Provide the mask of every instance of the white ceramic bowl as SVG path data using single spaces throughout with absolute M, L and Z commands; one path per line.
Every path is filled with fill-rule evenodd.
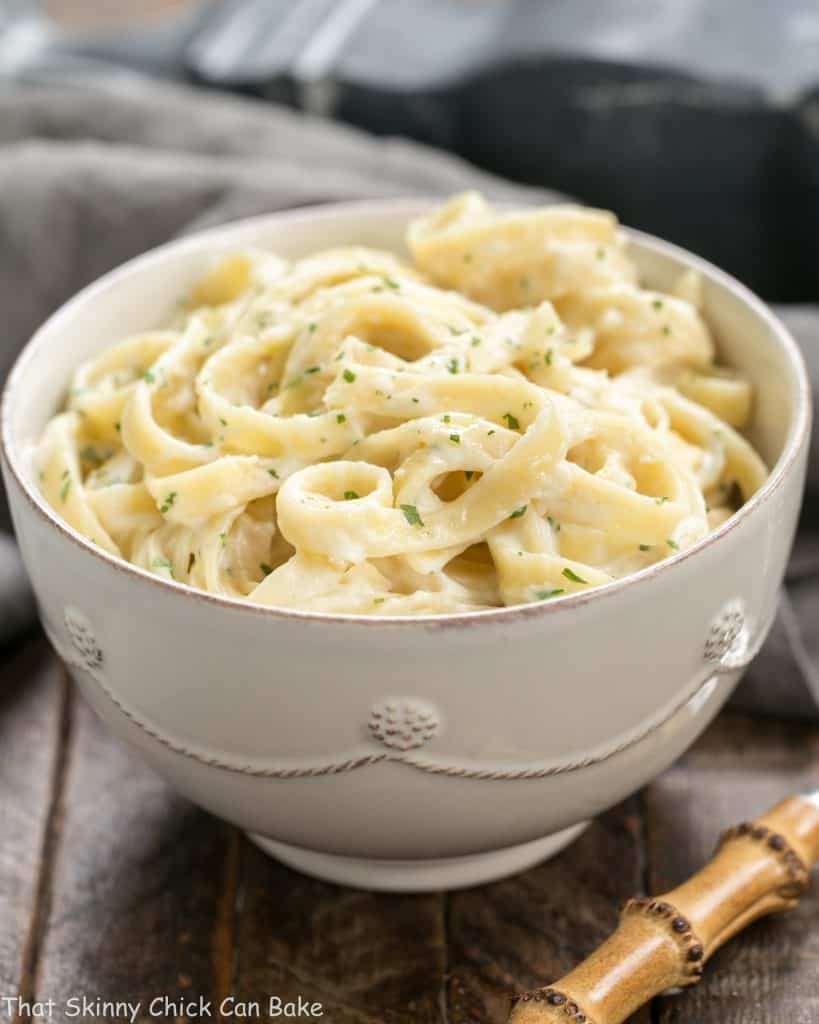
M 705 312 L 727 360 L 750 375 L 757 393 L 752 439 L 773 469 L 769 480 L 747 505 L 707 539 L 656 566 L 594 592 L 522 607 L 443 617 L 391 619 L 280 611 L 198 593 L 111 558 L 63 524 L 40 496 L 30 460 L 31 447 L 62 400 L 72 368 L 130 331 L 153 327 L 169 315 L 177 298 L 218 252 L 253 243 L 295 257 L 335 244 L 360 243 L 402 250 L 405 225 L 426 203 L 392 201 L 337 206 L 255 218 L 161 247 L 102 278 L 63 307 L 35 334 L 11 374 L 3 400 L 0 445 L 16 531 L 49 636 L 97 713 L 179 791 L 212 812 L 239 825 L 282 860 L 320 877 L 371 888 L 418 890 L 478 883 L 525 867 L 566 844 L 587 820 L 648 781 L 679 755 L 714 717 L 768 631 L 795 528 L 804 479 L 810 410 L 806 375 L 795 343 L 765 305 L 723 272 L 670 245 L 630 231 L 631 250 L 649 286 L 667 288 L 683 268 L 696 267 L 704 277 Z

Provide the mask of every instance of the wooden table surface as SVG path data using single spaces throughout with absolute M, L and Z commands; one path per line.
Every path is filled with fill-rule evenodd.
M 667 889 L 704 862 L 723 827 L 761 812 L 784 795 L 819 785 L 819 730 L 725 714 L 686 757 L 651 786 L 596 821 L 578 842 L 556 859 L 511 880 L 448 895 L 396 896 L 366 894 L 307 879 L 266 858 L 237 832 L 177 797 L 105 730 L 75 693 L 41 635 L 34 635 L 0 659 L 0 994 L 56 1002 L 50 1020 L 100 1020 L 91 1013 L 69 1016 L 67 1000 L 81 996 L 111 1000 L 191 999 L 294 1000 L 320 1001 L 330 1024 L 490 1024 L 504 1021 L 509 991 L 555 979 L 600 941 L 615 924 L 619 906 L 632 894 Z M 819 884 L 815 884 L 796 912 L 757 924 L 715 957 L 702 984 L 681 996 L 658 1000 L 638 1017 L 639 1024 L 816 1024 L 819 1020 Z M 162 1020 L 194 1019 L 172 1010 Z M 16 1017 L 0 1002 L 0 1021 Z

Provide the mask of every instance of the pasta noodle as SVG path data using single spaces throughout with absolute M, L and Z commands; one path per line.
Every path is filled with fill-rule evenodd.
M 76 370 L 65 409 L 48 423 L 36 455 L 45 497 L 68 523 L 104 550 L 146 570 L 209 592 L 279 607 L 371 615 L 443 614 L 546 600 L 604 585 L 696 543 L 752 495 L 766 478 L 765 465 L 739 432 L 751 417 L 752 387 L 739 373 L 716 363 L 715 343 L 699 311 L 699 280 L 689 272 L 670 295 L 642 288 L 613 214 L 569 206 L 497 213 L 477 194 L 463 194 L 410 225 L 412 268 L 390 253 L 360 248 L 333 249 L 292 263 L 261 250 L 236 253 L 216 264 L 192 289 L 171 326 L 126 338 Z

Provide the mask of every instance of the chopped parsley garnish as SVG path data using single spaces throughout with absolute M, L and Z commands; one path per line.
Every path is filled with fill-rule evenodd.
M 560 532 L 561 524 L 551 516 L 547 516 L 547 520 L 552 528 L 556 532 Z
M 400 287 L 400 283 L 390 277 L 386 275 L 382 275 L 382 278 L 386 286 L 397 291 Z
M 221 417 L 219 417 L 219 421 L 222 426 L 227 426 L 227 420 Z
M 424 524 L 422 519 L 415 505 L 409 504 L 401 504 L 400 508 L 404 515 L 409 525 L 414 526 L 423 526 Z
M 665 504 L 667 502 L 671 499 L 667 496 L 661 496 L 656 498 L 655 499 L 655 503 L 659 505 Z
M 669 336 L 671 333 L 671 329 L 670 325 L 667 324 L 662 327 L 662 334 L 665 336 Z
M 551 366 L 553 358 L 553 349 L 549 348 L 546 353 L 545 358 L 545 362 L 547 366 Z
M 377 597 L 373 599 L 373 604 L 377 606 L 384 603 L 386 599 L 385 597 Z
M 226 532 L 219 533 L 219 538 L 222 549 L 226 546 L 226 542 L 227 536 Z
M 80 455 L 83 460 L 90 463 L 95 466 L 99 467 L 103 464 L 104 459 L 93 446 L 88 446 L 81 451 Z
M 446 367 L 449 373 L 453 375 L 459 373 L 459 366 L 458 362 L 457 357 L 453 357 L 447 361 Z
M 679 546 L 673 539 L 669 538 L 666 542 L 668 546 L 675 550 L 679 550 Z
M 303 380 L 303 375 L 297 375 L 290 380 L 286 385 L 286 389 L 292 389 L 302 384 Z
M 527 509 L 527 505 L 523 505 L 513 511 L 509 517 L 511 519 L 516 519 L 522 517 L 525 513 Z
M 562 571 L 562 575 L 573 582 L 584 584 L 588 584 L 588 582 L 577 574 L 569 567 L 565 567 Z
M 662 299 L 656 298 L 652 301 L 653 308 L 658 311 L 662 309 L 664 304 Z
M 270 575 L 273 571 L 273 567 L 266 563 L 263 562 L 259 564 L 260 571 L 261 570 L 265 577 Z
M 274 468 L 270 468 L 269 470 L 268 468 L 268 473 L 275 479 L 279 479 L 279 475 L 276 469 Z
M 514 430 L 519 429 L 520 425 L 518 420 L 515 416 L 508 412 L 504 414 L 502 418 L 506 421 L 509 428 Z
M 120 433 L 121 431 L 121 423 L 117 421 L 114 425 L 115 429 L 116 432 Z
M 190 552 L 189 557 L 187 569 L 187 572 L 189 575 L 194 565 L 196 560 L 196 556 L 194 552 Z
M 482 342 L 481 338 L 477 336 L 473 336 L 471 340 L 471 347 L 475 347 L 479 346 Z
M 312 322 L 308 324 L 308 328 L 307 328 L 309 333 L 313 333 L 315 332 L 317 328 L 317 324 L 314 322 Z
M 69 471 L 65 470 L 62 475 L 63 482 L 60 493 L 61 502 L 66 502 L 71 486 L 71 479 L 69 475 Z
M 461 439 L 459 434 L 450 434 L 449 439 L 452 443 L 456 444 L 460 444 Z
M 539 590 L 534 593 L 538 600 L 545 600 L 559 595 L 565 593 L 564 589 L 560 588 L 549 590 Z
M 597 259 L 600 260 L 604 259 L 606 255 L 606 250 L 602 247 L 598 247 L 596 254 Z
M 344 492 L 344 500 L 354 500 L 359 499 L 360 495 L 356 491 L 352 490 L 348 490 Z
M 639 546 L 639 550 L 645 552 L 645 551 L 649 551 L 651 549 L 651 545 L 645 544 L 640 544 Z
M 464 474 L 467 481 L 471 481 L 472 478 L 474 474 L 474 471 L 470 470 L 466 471 L 464 471 Z
M 173 507 L 177 497 L 177 492 L 173 491 L 168 494 L 165 499 L 164 502 L 160 508 L 160 513 L 164 515 Z
M 451 422 L 451 416 L 448 414 L 444 414 L 442 417 L 442 422 L 447 423 L 447 424 Z
M 305 375 L 309 375 L 314 374 L 320 371 L 320 366 L 313 366 L 308 368 L 304 371 Z
M 155 558 L 152 563 L 152 568 L 166 569 L 172 578 L 175 578 L 173 568 L 172 562 L 166 559 L 160 558 Z
M 148 383 L 153 385 L 155 378 L 153 374 L 150 370 L 146 370 L 142 375 L 142 379 Z
M 346 382 L 351 383 L 355 381 L 356 377 L 355 373 L 348 368 L 343 371 L 343 378 Z
M 346 415 L 342 413 L 338 413 L 336 416 L 336 421 L 338 424 L 342 424 L 346 422 Z

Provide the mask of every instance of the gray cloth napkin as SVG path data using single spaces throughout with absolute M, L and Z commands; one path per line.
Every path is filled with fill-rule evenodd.
M 392 195 L 440 195 L 477 187 L 498 200 L 547 202 L 559 195 L 515 186 L 478 171 L 456 159 L 407 142 L 371 138 L 351 129 L 300 116 L 274 106 L 152 83 L 129 83 L 128 88 L 0 91 L 0 294 L 5 328 L 0 338 L 0 383 L 16 354 L 40 321 L 78 289 L 118 263 L 173 237 L 211 224 L 261 212 L 326 201 Z M 819 533 L 812 533 L 807 515 L 792 564 L 792 574 L 772 636 L 736 697 L 746 707 L 775 715 L 804 717 L 816 714 L 811 688 L 819 700 L 819 641 L 815 627 L 819 606 Z M 0 533 L 0 645 L 31 620 L 33 608 L 14 546 Z M 781 310 L 803 346 L 819 390 L 819 310 L 803 307 Z M 819 499 L 819 456 L 811 462 L 810 488 Z M 7 514 L 0 500 L 0 530 Z
M 0 337 L 0 386 L 20 348 L 44 318 L 85 284 L 124 261 L 171 238 L 213 224 L 263 212 L 321 202 L 401 195 L 444 195 L 475 187 L 502 201 L 551 200 L 558 196 L 506 183 L 446 155 L 408 142 L 372 139 L 362 133 L 264 104 L 147 82 L 130 81 L 126 86 L 87 88 L 78 83 L 55 89 L 0 89 L 0 302 L 4 325 Z M 34 619 L 34 607 L 19 556 L 10 538 L 8 512 L 0 484 L 0 647 Z

